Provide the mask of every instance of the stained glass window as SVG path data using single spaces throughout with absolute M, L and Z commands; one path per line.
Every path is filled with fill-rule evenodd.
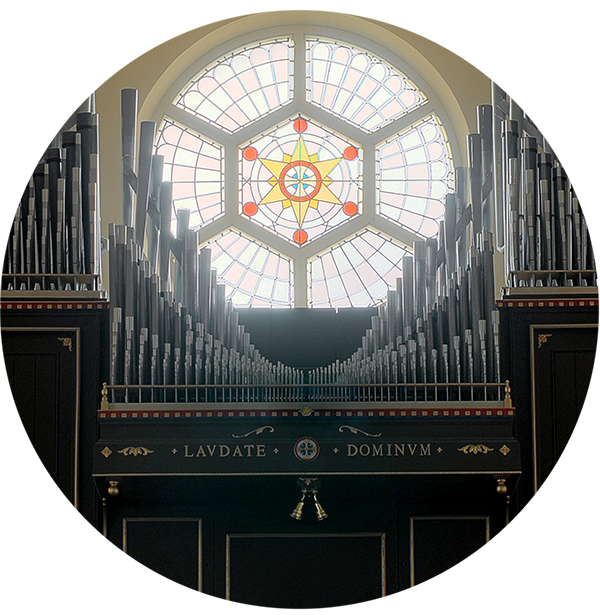
M 216 268 L 219 281 L 226 285 L 226 297 L 232 301 L 235 307 L 291 307 L 293 303 L 293 288 L 292 284 L 293 270 L 292 262 L 269 248 L 235 230 L 230 229 L 206 243 L 212 250 L 212 266 Z
M 164 119 L 158 131 L 156 153 L 165 156 L 164 179 L 173 183 L 174 209 L 190 209 L 190 226 L 202 229 L 202 238 L 210 237 L 214 265 L 235 306 L 290 307 L 297 302 L 314 307 L 372 306 L 383 300 L 400 273 L 402 259 L 413 240 L 436 236 L 444 211 L 445 195 L 453 190 L 454 176 L 451 148 L 433 96 L 411 77 L 411 67 L 403 68 L 384 50 L 379 54 L 350 42 L 322 37 L 294 25 L 293 30 L 233 46 L 233 50 L 206 64 L 175 96 L 171 93 L 164 99 Z M 402 243 L 393 235 L 394 224 L 401 228 Z
M 402 116 L 426 102 L 426 97 L 405 75 L 382 60 L 358 48 L 344 44 L 316 39 L 307 41 L 307 92 L 308 100 L 368 132 L 373 132 L 390 121 Z
M 351 142 L 312 121 L 297 117 L 286 122 L 274 130 L 251 141 L 241 149 L 241 212 L 243 216 L 297 245 L 303 245 L 356 216 L 361 210 L 362 151 Z
M 334 246 L 308 262 L 309 289 L 309 306 L 314 307 L 364 307 L 373 306 L 385 298 L 389 287 L 395 287 L 397 277 L 401 276 L 402 257 L 407 254 L 407 249 L 376 230 L 367 228 L 354 236 Z
M 234 132 L 287 103 L 292 99 L 293 79 L 293 44 L 290 38 L 280 40 L 263 42 L 253 46 L 236 50 L 231 55 L 218 61 L 193 78 L 179 94 L 174 103 L 178 107 L 230 133 Z
M 172 182 L 173 190 L 173 202 L 175 210 L 182 209 L 190 209 L 190 226 L 195 228 L 210 222 L 224 213 L 223 194 L 223 151 L 222 147 L 207 140 L 187 127 L 182 126 L 169 119 L 165 119 L 159 129 L 156 144 L 155 153 L 164 156 L 164 169 L 163 180 Z
M 443 218 L 445 195 L 453 189 L 453 168 L 448 140 L 442 125 L 438 118 L 432 115 L 390 139 L 376 149 L 377 169 L 377 213 L 411 230 L 422 237 L 432 237 L 438 233 L 438 222 Z

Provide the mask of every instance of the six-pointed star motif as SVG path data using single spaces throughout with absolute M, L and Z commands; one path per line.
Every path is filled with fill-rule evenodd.
M 318 202 L 342 203 L 328 187 L 332 181 L 328 176 L 343 158 L 336 158 L 320 161 L 318 154 L 309 154 L 302 137 L 300 135 L 294 151 L 291 155 L 285 153 L 282 161 L 260 158 L 260 162 L 271 172 L 272 176 L 268 181 L 272 188 L 259 204 L 266 204 L 281 201 L 284 209 L 292 207 L 297 221 L 301 228 L 309 207 L 318 209 Z

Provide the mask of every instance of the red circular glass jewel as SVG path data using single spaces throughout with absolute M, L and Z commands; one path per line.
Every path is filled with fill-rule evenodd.
M 298 229 L 300 230 L 295 231 L 293 235 L 293 241 L 300 245 L 305 244 L 308 238 L 308 235 L 306 231 L 302 229 Z
M 294 122 L 293 126 L 295 131 L 299 133 L 302 133 L 306 131 L 308 127 L 308 124 L 306 120 L 302 118 L 297 118 Z
M 355 216 L 358 211 L 358 207 L 356 203 L 349 201 L 350 202 L 346 202 L 343 206 L 343 210 L 346 215 L 351 216 Z
M 249 146 L 243 149 L 243 156 L 245 160 L 250 161 L 255 161 L 258 156 L 258 152 L 256 148 L 251 146 Z
M 248 202 L 244 204 L 243 209 L 243 213 L 248 216 L 252 216 L 256 214 L 258 211 L 258 207 L 256 203 L 252 202 Z
M 349 147 L 346 147 L 343 153 L 343 157 L 347 160 L 353 160 L 357 158 L 358 156 L 358 151 L 356 147 L 352 146 L 347 146 Z

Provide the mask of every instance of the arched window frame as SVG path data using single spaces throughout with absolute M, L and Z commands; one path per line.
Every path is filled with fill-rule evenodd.
M 151 118 L 160 125 L 165 116 L 184 124 L 224 148 L 224 214 L 199 229 L 199 240 L 202 245 L 230 228 L 236 228 L 294 262 L 294 306 L 301 307 L 308 305 L 308 264 L 311 259 L 369 226 L 389 236 L 412 252 L 412 243 L 422 237 L 376 213 L 376 147 L 431 114 L 436 114 L 445 130 L 454 166 L 461 166 L 464 148 L 457 138 L 467 124 L 456 129 L 447 107 L 453 107 L 453 117 L 464 116 L 447 88 L 440 87 L 440 78 L 435 68 L 421 57 L 419 71 L 414 62 L 408 62 L 398 50 L 383 45 L 371 35 L 370 28 L 362 28 L 360 18 L 345 17 L 344 29 L 320 25 L 314 16 L 300 24 L 281 24 L 281 14 L 273 14 L 279 25 L 249 29 L 246 34 L 227 37 L 227 26 L 216 33 L 222 41 L 200 54 L 173 78 L 155 108 Z M 239 148 L 253 137 L 298 114 L 320 123 L 360 144 L 363 149 L 363 204 L 361 214 L 323 235 L 301 246 L 294 245 L 240 216 L 239 165 Z M 294 40 L 294 95 L 292 101 L 230 134 L 188 113 L 172 104 L 179 93 L 192 78 L 208 66 L 237 49 L 264 41 L 289 37 Z M 406 75 L 426 96 L 428 101 L 369 134 L 306 99 L 306 40 L 315 38 L 354 45 L 380 58 Z M 236 23 L 235 30 L 240 31 L 240 23 Z M 406 47 L 407 42 L 398 40 Z

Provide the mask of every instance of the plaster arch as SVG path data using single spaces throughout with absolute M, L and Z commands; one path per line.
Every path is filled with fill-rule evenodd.
M 464 166 L 467 160 L 465 135 L 476 129 L 467 120 L 469 111 L 458 99 L 453 81 L 456 72 L 443 74 L 426 55 L 442 51 L 462 62 L 464 71 L 470 69 L 479 76 L 479 71 L 434 43 L 399 28 L 348 14 L 316 11 L 282 11 L 278 12 L 252 14 L 215 24 L 207 33 L 207 26 L 181 36 L 196 38 L 195 42 L 176 55 L 165 69 L 157 76 L 141 102 L 139 118 L 157 121 L 161 119 L 161 108 L 178 87 L 211 61 L 240 44 L 283 33 L 292 29 L 302 29 L 319 34 L 325 33 L 336 34 L 345 41 L 357 43 L 387 60 L 408 74 L 425 92 L 446 117 L 441 118 L 449 134 L 456 166 Z M 481 104 L 487 100 L 479 100 L 476 104 Z

